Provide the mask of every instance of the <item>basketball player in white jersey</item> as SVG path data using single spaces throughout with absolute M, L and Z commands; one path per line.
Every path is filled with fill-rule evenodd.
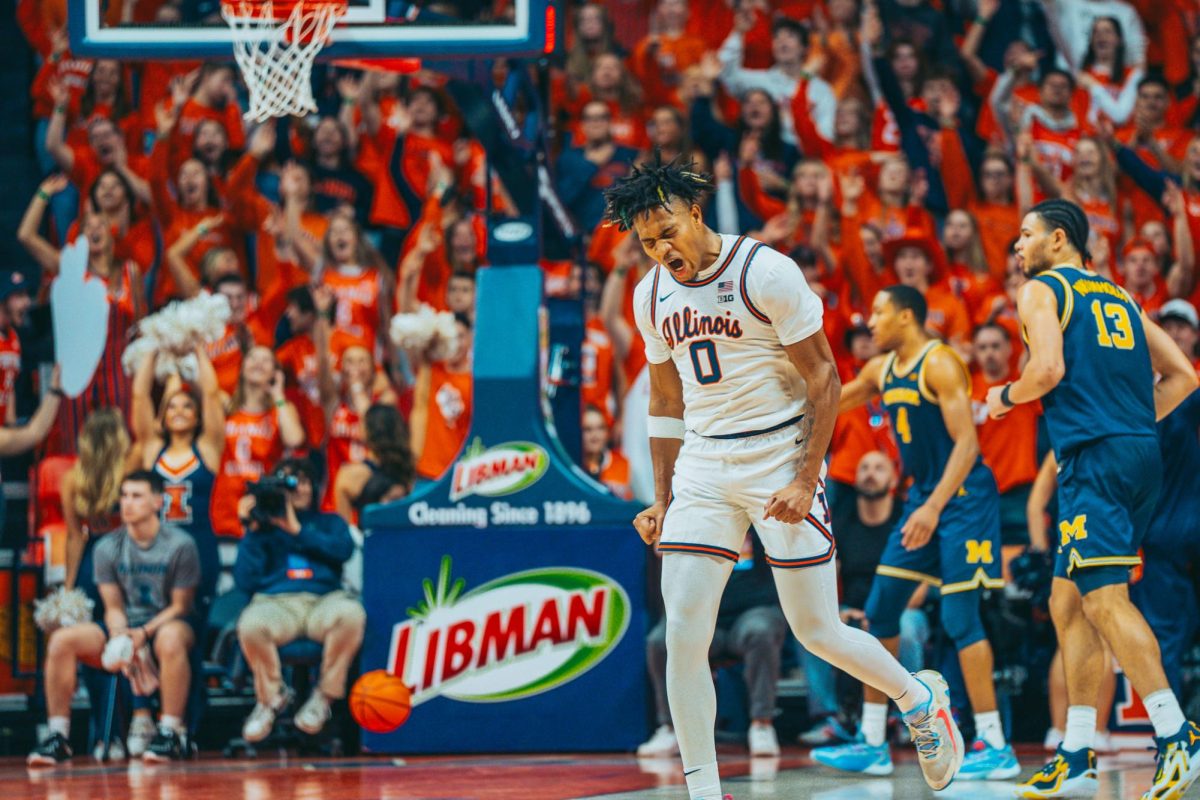
M 781 605 L 794 633 L 808 651 L 895 699 L 912 731 L 926 781 L 936 790 L 950 784 L 963 758 L 963 740 L 952 718 L 945 680 L 933 671 L 911 675 L 870 635 L 839 620 L 833 540 L 823 486 L 824 460 L 837 412 L 840 384 L 822 324 L 823 304 L 807 285 L 799 268 L 782 254 L 747 237 L 718 234 L 704 224 L 698 200 L 713 188 L 711 178 L 675 163 L 656 162 L 636 168 L 606 191 L 608 221 L 634 231 L 656 265 L 635 288 L 635 314 L 650 366 L 651 391 L 648 428 L 655 475 L 655 503 L 635 517 L 638 533 L 663 554 L 662 586 L 667 626 L 667 693 L 691 800 L 722 800 L 714 740 L 716 701 L 707 658 L 721 596 L 748 527 L 754 524 L 773 570 Z

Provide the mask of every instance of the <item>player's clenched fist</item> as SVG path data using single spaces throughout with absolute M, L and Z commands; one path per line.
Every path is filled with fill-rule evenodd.
M 661 536 L 663 523 L 666 511 L 666 505 L 661 502 L 657 502 L 639 513 L 634 519 L 633 524 L 636 530 L 645 543 L 649 545 L 655 545 Z
M 813 501 L 814 489 L 792 483 L 774 493 L 765 506 L 764 518 L 769 519 L 774 518 L 786 524 L 795 524 L 801 522 L 810 511 Z

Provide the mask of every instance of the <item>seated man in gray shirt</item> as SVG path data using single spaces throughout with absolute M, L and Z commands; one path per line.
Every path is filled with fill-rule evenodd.
M 76 686 L 77 665 L 80 661 L 99 668 L 108 640 L 129 635 L 134 654 L 149 643 L 158 666 L 162 713 L 157 734 L 143 755 L 148 762 L 182 758 L 188 748 L 183 720 L 190 684 L 189 650 L 197 638 L 190 615 L 195 592 L 200 580 L 200 560 L 193 537 L 176 527 L 159 523 L 164 494 L 161 477 L 152 471 L 136 471 L 123 479 L 120 496 L 121 528 L 105 536 L 94 548 L 94 577 L 104 604 L 104 622 L 79 624 L 55 630 L 48 640 L 44 678 L 49 734 L 26 759 L 30 766 L 51 766 L 68 761 L 72 754 L 69 744 L 70 705 Z

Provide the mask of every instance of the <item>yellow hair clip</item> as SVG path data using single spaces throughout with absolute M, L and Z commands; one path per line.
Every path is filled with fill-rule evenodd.
M 661 201 L 665 204 L 667 201 L 661 186 L 657 187 L 657 192 L 659 196 Z

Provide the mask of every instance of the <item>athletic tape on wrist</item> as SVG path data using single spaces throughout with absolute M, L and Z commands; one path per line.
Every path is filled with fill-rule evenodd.
M 683 439 L 686 429 L 683 420 L 675 417 L 663 417 L 649 416 L 647 422 L 648 435 L 652 438 L 666 438 Z

